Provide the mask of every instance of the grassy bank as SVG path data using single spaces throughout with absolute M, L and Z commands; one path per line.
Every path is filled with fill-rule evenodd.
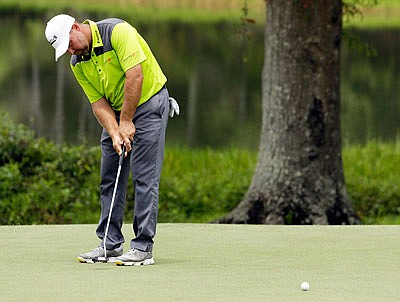
M 87 0 L 75 1 L 61 0 L 57 1 L 41 0 L 2 0 L 0 3 L 0 11 L 20 12 L 27 14 L 35 14 L 42 15 L 48 13 L 68 12 L 77 16 L 84 16 L 86 12 L 96 13 L 100 16 L 108 16 L 113 15 L 135 20 L 139 22 L 148 22 L 167 21 L 196 23 L 207 22 L 205 23 L 226 22 L 240 22 L 240 17 L 243 13 L 244 0 L 220 0 L 216 1 L 206 0 L 165 0 L 161 1 L 151 0 L 147 1 L 139 0 Z M 374 0 L 364 0 L 359 7 L 362 14 L 358 14 L 351 18 L 345 18 L 345 26 L 368 27 L 396 27 L 400 26 L 400 2 L 396 0 L 378 0 L 378 5 L 370 5 Z M 249 11 L 249 17 L 255 20 L 258 25 L 264 24 L 265 16 L 265 4 L 264 0 L 247 0 L 247 4 Z M 349 0 L 345 2 L 353 2 Z
M 141 22 L 150 22 L 167 21 L 196 23 L 235 22 L 239 22 L 244 1 L 240 0 L 220 0 L 216 1 L 184 0 L 147 1 L 135 0 L 93 0 L 71 1 L 61 0 L 57 1 L 39 0 L 3 0 L 0 4 L 0 10 L 4 10 L 28 12 L 36 11 L 43 12 L 49 11 L 55 13 L 63 11 L 79 16 L 85 12 L 89 12 L 101 15 L 111 15 L 123 17 Z M 256 19 L 257 23 L 262 24 L 264 19 L 264 4 L 263 0 L 248 0 L 248 7 L 252 14 L 252 18 Z
M 377 0 L 378 4 L 370 6 L 363 6 L 361 10 L 362 14 L 358 14 L 353 18 L 349 20 L 345 20 L 345 25 L 350 26 L 369 28 L 398 28 L 400 25 L 400 1 L 396 0 Z M 374 2 L 370 0 L 368 0 L 363 2 Z

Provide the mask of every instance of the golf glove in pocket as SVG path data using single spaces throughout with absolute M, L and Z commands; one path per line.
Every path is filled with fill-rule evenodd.
M 173 97 L 169 97 L 169 117 L 172 118 L 173 118 L 175 114 L 178 115 L 180 114 L 180 110 L 179 106 L 177 102 Z

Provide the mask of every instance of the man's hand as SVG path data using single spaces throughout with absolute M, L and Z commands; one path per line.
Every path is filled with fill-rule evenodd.
M 123 142 L 120 136 L 118 135 L 114 135 L 116 136 L 111 136 L 113 144 L 113 146 L 114 150 L 119 154 L 117 155 L 121 155 L 122 151 Z M 126 157 L 127 153 L 125 150 L 125 155 Z
M 119 126 L 119 133 L 122 140 L 122 143 L 125 145 L 126 149 L 126 154 L 130 152 L 132 148 L 132 143 L 136 130 L 135 126 L 132 121 L 122 120 L 121 119 Z M 120 154 L 120 152 L 116 151 Z

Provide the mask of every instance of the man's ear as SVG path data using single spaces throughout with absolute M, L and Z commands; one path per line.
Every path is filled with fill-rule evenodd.
M 77 30 L 80 31 L 81 29 L 80 30 L 80 25 L 78 23 L 74 22 L 71 29 Z

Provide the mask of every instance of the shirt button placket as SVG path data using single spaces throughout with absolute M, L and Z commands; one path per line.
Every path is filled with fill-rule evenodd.
M 102 69 L 98 61 L 98 58 L 94 52 L 93 50 L 92 55 L 92 59 L 96 67 L 98 73 L 101 80 L 104 80 L 104 76 L 102 70 Z

